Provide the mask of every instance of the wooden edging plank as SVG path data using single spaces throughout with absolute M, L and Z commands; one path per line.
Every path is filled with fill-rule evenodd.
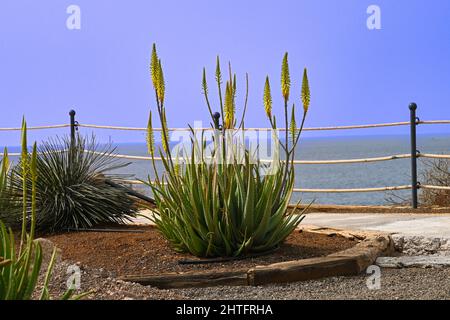
M 231 286 L 243 286 L 247 285 L 247 269 L 240 269 L 242 270 L 230 271 L 224 271 L 218 272 L 214 271 L 200 272 L 196 271 L 183 273 L 168 273 L 160 275 L 134 275 L 122 277 L 121 280 L 135 282 L 144 285 L 151 285 L 162 289 L 177 288 L 200 287 L 207 287 L 224 285 Z
M 340 275 L 345 276 L 358 274 L 359 269 L 356 259 L 343 257 L 323 257 L 319 258 L 305 259 L 265 266 L 260 266 L 250 269 L 247 274 L 248 278 L 248 284 L 254 286 L 272 283 L 284 283 L 308 280 Z

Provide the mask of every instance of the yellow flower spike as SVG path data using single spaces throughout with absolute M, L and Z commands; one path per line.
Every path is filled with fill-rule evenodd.
M 269 119 L 271 118 L 272 104 L 272 99 L 270 85 L 269 78 L 267 75 L 264 88 L 264 92 L 263 99 L 265 111 Z
M 236 106 L 235 100 L 236 96 L 236 82 L 237 84 L 236 78 L 236 74 L 234 74 L 232 92 L 232 97 L 231 114 L 232 122 L 231 126 L 234 128 L 236 122 L 235 118 Z
M 161 60 L 158 60 L 158 64 L 157 81 L 157 92 L 160 102 L 162 106 L 164 102 L 165 92 L 165 85 L 163 72 L 161 62 Z
M 291 83 L 290 81 L 290 77 L 288 61 L 288 53 L 286 52 L 283 58 L 282 64 L 281 79 L 281 86 L 282 94 L 286 102 L 289 98 L 290 88 Z
M 150 67 L 151 77 L 153 86 L 155 90 L 157 89 L 158 79 L 159 60 L 158 57 L 156 49 L 156 45 L 157 44 L 153 43 L 151 58 Z
M 216 65 L 216 71 L 215 76 L 216 78 L 216 82 L 220 84 L 222 83 L 222 78 L 220 64 L 219 56 L 217 56 Z
M 153 158 L 154 156 L 154 152 L 155 148 L 154 147 L 154 133 L 152 123 L 152 114 L 150 110 L 147 128 L 147 133 L 146 137 L 148 152 Z
M 162 111 L 162 118 L 163 122 L 162 127 L 163 128 L 162 135 L 162 140 L 163 148 L 167 155 L 168 153 L 169 155 L 169 140 L 168 142 L 169 136 L 167 126 L 166 113 L 164 108 Z
M 303 77 L 301 95 L 301 99 L 303 104 L 304 112 L 306 113 L 308 110 L 310 103 L 310 93 L 309 82 L 307 74 L 307 69 L 305 68 L 304 70 Z
M 291 115 L 290 128 L 290 133 L 293 145 L 295 142 L 296 138 L 297 128 L 295 116 L 295 104 L 293 104 L 292 109 Z
M 227 81 L 226 85 L 225 96 L 225 109 L 224 107 L 225 116 L 224 114 L 225 119 L 224 124 L 226 129 L 230 129 L 232 127 L 234 115 L 233 100 L 233 94 L 231 84 Z
M 22 161 L 26 162 L 27 158 L 27 153 L 28 155 L 27 148 L 27 124 L 25 118 L 23 117 L 22 121 L 21 140 L 22 151 L 21 153 Z
M 208 93 L 208 89 L 206 75 L 206 70 L 204 67 L 203 69 L 202 86 L 203 91 L 206 96 Z

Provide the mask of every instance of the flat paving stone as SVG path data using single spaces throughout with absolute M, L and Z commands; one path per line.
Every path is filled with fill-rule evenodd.
M 450 214 L 372 214 L 366 213 L 362 214 L 354 213 L 349 214 L 341 213 L 311 213 L 306 216 L 303 222 L 309 225 L 314 225 L 324 227 L 329 227 L 354 230 L 360 230 L 379 231 L 393 233 L 408 236 L 422 236 L 428 238 L 441 238 L 450 239 Z

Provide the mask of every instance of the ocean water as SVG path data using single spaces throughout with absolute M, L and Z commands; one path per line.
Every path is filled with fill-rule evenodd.
M 397 159 L 397 160 L 369 163 L 322 165 L 296 165 L 296 176 L 295 187 L 300 188 L 316 189 L 365 188 L 404 185 L 411 184 L 410 159 Z M 391 136 L 331 137 L 323 138 L 305 138 L 300 141 L 296 153 L 296 159 L 307 160 L 315 160 L 367 158 L 410 153 L 410 144 L 409 135 Z M 292 203 L 300 200 L 305 203 L 313 202 L 321 204 L 343 204 L 380 205 L 389 203 L 387 199 L 391 192 L 373 192 L 369 193 L 294 193 Z M 450 154 L 450 135 L 423 135 L 417 137 L 417 148 L 423 153 Z M 132 173 L 137 179 L 145 179 L 152 170 L 150 161 L 132 161 L 128 167 L 119 171 L 123 173 Z M 122 154 L 139 155 L 146 155 L 146 148 L 145 144 L 130 143 L 117 145 L 117 152 Z M 410 197 L 411 190 L 395 191 L 395 194 L 404 198 Z M 418 159 L 419 175 L 426 167 L 424 160 Z
M 296 165 L 296 177 L 295 186 L 299 188 L 318 189 L 363 188 L 405 185 L 411 184 L 410 159 L 397 159 L 397 160 L 369 163 L 322 165 Z M 410 141 L 408 135 L 394 135 L 392 136 L 377 136 L 306 138 L 302 138 L 296 150 L 296 159 L 307 160 L 315 160 L 367 158 L 410 153 Z M 320 204 L 384 205 L 388 203 L 387 198 L 391 192 L 373 192 L 369 193 L 294 193 L 291 203 L 295 203 L 300 200 L 304 203 L 314 202 Z M 417 139 L 418 150 L 423 153 L 450 154 L 450 134 L 434 134 L 432 135 L 419 135 Z M 129 179 L 146 179 L 152 172 L 151 162 L 140 160 L 123 160 L 130 163 L 127 167 L 116 171 L 127 175 Z M 145 143 L 123 143 L 114 145 L 117 153 L 122 154 L 147 156 L 147 149 Z M 395 195 L 409 199 L 411 190 L 395 191 Z M 424 160 L 418 159 L 419 180 L 420 182 L 420 174 L 426 167 Z M 138 185 L 133 187 L 148 195 L 150 193 L 148 187 Z M 18 147 L 10 148 L 10 152 L 18 152 Z M 158 167 L 162 170 L 162 165 L 158 162 Z

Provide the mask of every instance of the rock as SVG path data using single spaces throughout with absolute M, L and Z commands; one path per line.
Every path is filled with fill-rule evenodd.
M 426 243 L 425 244 L 425 250 L 428 252 L 432 253 L 436 253 L 439 249 L 441 245 L 440 239 L 438 238 L 435 238 L 431 239 L 427 239 Z
M 450 241 L 446 240 L 448 239 L 443 239 L 443 241 L 441 241 L 441 245 L 440 250 L 442 251 L 446 251 L 450 252 Z
M 406 255 L 412 256 L 421 255 L 432 255 L 437 254 L 446 255 L 450 255 L 450 243 L 448 239 L 442 238 L 428 238 L 421 236 L 407 236 L 393 235 L 392 238 L 394 242 L 394 246 L 397 251 Z
M 401 252 L 403 251 L 404 241 L 405 243 L 404 236 L 399 235 L 395 234 L 390 237 L 393 239 L 394 243 L 395 250 Z
M 386 268 L 406 268 L 410 267 L 421 268 L 428 268 L 432 267 L 435 268 L 446 267 L 450 267 L 450 256 L 440 255 L 423 255 L 421 256 L 411 256 L 389 257 L 379 257 L 376 261 L 376 265 Z

